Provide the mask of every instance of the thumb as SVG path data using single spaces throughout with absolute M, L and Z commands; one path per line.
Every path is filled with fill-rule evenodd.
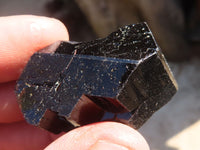
M 119 123 L 111 122 L 100 122 L 102 123 L 97 123 L 78 128 L 67 133 L 56 140 L 48 146 L 45 150 L 53 150 L 57 149 L 62 150 L 75 150 L 79 149 L 84 150 L 109 150 L 113 149 L 118 150 L 149 150 L 148 144 L 147 143 L 143 137 L 135 130 L 130 127 L 127 126 Z

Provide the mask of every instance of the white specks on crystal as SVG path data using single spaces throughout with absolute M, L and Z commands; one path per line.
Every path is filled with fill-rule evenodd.
M 25 83 L 26 86 L 31 87 L 31 85 L 27 83 Z
M 55 90 L 56 92 L 59 86 L 60 86 L 60 82 L 58 80 L 55 84 Z

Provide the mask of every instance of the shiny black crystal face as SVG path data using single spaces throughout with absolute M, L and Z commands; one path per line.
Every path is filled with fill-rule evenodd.
M 165 61 L 164 57 L 157 46 L 149 29 L 144 22 L 139 24 L 126 26 L 112 33 L 107 38 L 99 39 L 89 42 L 69 42 L 59 41 L 39 51 L 32 56 L 17 82 L 16 91 L 20 107 L 26 120 L 31 124 L 41 127 L 52 132 L 57 133 L 64 131 L 68 131 L 76 127 L 87 124 L 104 120 L 111 120 L 128 124 L 134 128 L 138 128 L 157 110 L 169 101 L 177 90 L 177 85 Z

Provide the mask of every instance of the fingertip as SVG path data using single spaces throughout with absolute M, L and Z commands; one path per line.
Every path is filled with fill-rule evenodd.
M 99 148 L 107 150 L 106 149 L 106 147 L 112 147 L 118 150 L 119 149 L 124 150 L 128 149 L 129 150 L 149 150 L 148 144 L 142 136 L 141 134 L 140 134 L 135 130 L 125 125 L 119 123 L 111 122 L 101 122 L 103 123 L 98 123 L 89 125 L 82 127 L 76 129 L 71 131 L 59 138 L 47 147 L 46 150 L 60 149 L 61 150 L 68 149 L 72 150 L 81 149 L 83 150 L 96 149 L 98 150 Z
M 66 28 L 63 23 L 56 19 L 45 17 L 36 16 L 30 15 L 22 15 L 20 16 L 0 17 L 0 73 L 1 71 L 0 78 L 0 82 L 5 82 L 17 79 L 31 55 L 35 52 L 57 41 L 62 40 L 68 40 L 69 38 L 68 32 Z
M 29 28 L 28 26 L 27 29 L 30 30 L 26 32 L 30 34 L 27 34 L 27 35 L 30 42 L 29 45 L 33 45 L 39 46 L 34 49 L 37 50 L 45 46 L 59 40 L 69 40 L 69 37 L 68 32 L 64 24 L 60 21 L 54 18 L 32 16 L 32 19 L 28 21 Z

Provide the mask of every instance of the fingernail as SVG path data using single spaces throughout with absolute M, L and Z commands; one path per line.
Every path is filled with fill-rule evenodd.
M 41 41 L 48 40 L 47 42 L 50 44 L 53 42 L 60 40 L 68 40 L 69 38 L 67 30 L 63 23 L 56 19 L 44 17 L 33 17 L 29 20 L 28 21 L 30 25 L 30 33 L 32 38 L 31 41 L 37 42 L 32 45 L 40 45 Z
M 129 150 L 129 149 L 121 145 L 120 145 L 106 141 L 102 140 L 97 141 L 94 145 L 93 144 L 90 148 L 90 150 Z

